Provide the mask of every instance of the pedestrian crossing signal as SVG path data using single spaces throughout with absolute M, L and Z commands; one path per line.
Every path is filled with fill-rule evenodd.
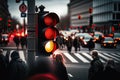
M 55 39 L 59 33 L 56 27 L 55 27 L 58 22 L 59 24 L 59 18 L 57 14 L 55 13 L 49 13 L 41 12 L 39 13 L 38 14 L 38 35 L 37 33 L 38 37 L 38 42 L 37 40 L 38 44 L 37 51 L 38 51 L 38 55 L 47 56 L 51 55 L 56 48 L 57 50 L 58 46 L 56 46 L 56 44 Z

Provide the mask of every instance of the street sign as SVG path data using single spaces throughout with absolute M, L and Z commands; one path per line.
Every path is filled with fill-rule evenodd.
M 19 10 L 24 13 L 25 11 L 26 13 L 27 7 L 24 2 L 19 6 Z
M 21 16 L 22 17 L 26 17 L 26 13 L 23 13 L 22 11 Z

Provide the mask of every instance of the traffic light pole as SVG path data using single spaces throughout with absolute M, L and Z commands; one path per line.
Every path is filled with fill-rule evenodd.
M 35 58 L 35 50 L 36 52 L 35 48 L 36 50 L 35 43 L 35 38 L 36 40 L 35 33 L 35 0 L 27 0 L 28 6 L 28 19 L 27 17 L 28 21 L 27 32 L 28 32 L 27 43 L 27 62 L 30 68 L 31 68 L 34 62 Z

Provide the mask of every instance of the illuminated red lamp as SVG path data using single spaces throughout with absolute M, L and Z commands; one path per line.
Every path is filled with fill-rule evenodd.
M 91 14 L 93 12 L 93 8 L 89 8 L 89 13 Z
M 81 19 L 81 15 L 78 15 L 78 19 Z
M 57 14 L 55 13 L 50 13 L 46 15 L 45 14 L 44 21 L 45 25 L 50 26 L 54 26 L 59 22 L 59 18 Z
M 12 24 L 8 24 L 8 27 L 12 26 L 10 25 Z
M 52 27 L 48 27 L 47 29 L 46 27 L 44 34 L 46 39 L 50 39 L 48 40 L 52 39 L 56 38 L 56 37 L 58 34 L 57 30 Z
M 8 22 L 12 22 L 13 21 L 9 19 Z
M 0 21 L 2 21 L 4 19 L 0 17 Z

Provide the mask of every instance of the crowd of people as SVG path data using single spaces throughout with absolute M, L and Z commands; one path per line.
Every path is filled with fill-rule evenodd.
M 51 57 L 40 57 L 42 56 L 37 57 L 35 61 L 32 66 L 33 67 L 29 67 L 26 62 L 25 62 L 21 59 L 20 59 L 18 51 L 16 51 L 16 50 L 11 53 L 7 53 L 6 55 L 3 54 L 3 50 L 1 48 L 0 50 L 0 80 L 69 80 L 69 78 L 67 72 L 66 66 L 64 60 L 64 58 L 62 54 L 57 54 L 50 58 Z M 93 59 L 90 64 L 90 66 L 88 70 L 88 80 L 120 80 L 120 76 L 119 78 L 120 73 L 118 70 L 117 72 L 115 65 L 116 67 L 114 60 L 110 59 L 105 63 L 107 64 L 103 64 L 100 59 L 98 53 L 99 55 L 98 51 L 94 50 L 92 50 L 90 54 Z
M 63 36 L 58 36 L 56 40 L 58 43 L 60 47 L 60 49 L 62 49 L 66 46 L 69 53 L 71 53 L 72 48 L 73 46 L 76 54 L 78 50 L 79 52 L 81 49 L 81 45 L 82 47 L 81 42 L 81 41 L 80 37 L 75 37 L 73 40 L 71 36 L 67 36 L 69 37 L 66 39 L 63 38 Z M 93 50 L 95 47 L 95 43 L 92 38 L 87 42 L 87 47 L 89 51 Z
M 24 49 L 24 47 L 27 47 L 27 37 L 25 36 L 18 36 L 16 35 L 13 39 L 13 40 L 16 45 L 17 49 L 19 49 L 20 44 L 21 46 L 21 48 Z
M 93 59 L 90 64 L 90 67 L 88 71 L 88 80 L 120 80 L 120 75 L 119 77 L 120 73 L 120 72 L 116 70 L 116 65 L 114 64 L 116 64 L 114 60 L 113 59 L 109 59 L 106 63 L 107 64 L 103 64 L 101 60 L 100 59 L 98 54 L 99 54 L 97 50 L 93 50 L 91 53 L 91 55 Z
M 3 54 L 3 50 L 1 48 L 0 51 L 0 80 L 69 80 L 67 73 L 67 70 L 65 66 L 62 54 L 58 54 L 53 57 L 55 58 L 50 59 L 52 58 L 46 57 L 38 57 L 33 64 L 32 67 L 29 67 L 28 64 L 21 59 L 20 58 L 18 50 L 17 52 L 16 50 L 11 53 L 7 53 L 6 55 Z

